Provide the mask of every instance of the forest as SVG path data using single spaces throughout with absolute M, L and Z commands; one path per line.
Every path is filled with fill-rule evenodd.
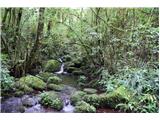
M 155 113 L 159 112 L 159 8 L 74 8 L 70 8 L 1 8 L 1 52 L 0 56 L 1 66 L 1 86 L 0 109 L 2 113 Z

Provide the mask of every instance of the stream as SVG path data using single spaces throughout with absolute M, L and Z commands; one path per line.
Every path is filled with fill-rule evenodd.
M 39 98 L 38 94 L 32 95 L 24 95 L 21 97 L 11 97 L 3 101 L 2 102 L 0 108 L 2 113 L 38 113 L 49 112 L 54 113 L 58 112 L 67 113 L 72 113 L 74 110 L 74 106 L 72 106 L 70 102 L 70 98 L 71 94 L 73 94 L 76 90 L 76 76 L 68 75 L 67 72 L 64 72 L 64 64 L 60 58 L 61 63 L 62 63 L 59 71 L 54 73 L 56 74 L 64 81 L 61 83 L 65 85 L 63 89 L 59 92 L 58 93 L 63 102 L 63 109 L 61 111 L 57 111 L 51 108 L 47 108 L 47 107 L 41 105 L 40 102 L 40 96 Z
M 73 93 L 77 90 L 77 85 L 76 81 L 78 78 L 79 77 L 75 76 L 67 74 L 68 73 L 64 71 L 64 64 L 60 58 L 61 63 L 62 63 L 59 71 L 55 72 L 62 80 L 62 84 L 64 84 L 64 88 L 59 92 L 57 92 L 61 99 L 62 99 L 63 103 L 63 108 L 61 111 L 57 111 L 51 108 L 47 107 L 44 106 L 40 104 L 40 97 L 38 96 L 39 94 L 28 95 L 24 95 L 20 97 L 11 97 L 6 99 L 1 102 L 0 107 L 0 111 L 3 113 L 73 113 L 75 108 L 72 104 L 71 106 L 70 98 Z M 106 109 L 98 109 L 97 112 L 100 113 L 112 113 L 119 112 L 109 108 L 110 109 L 104 108 Z

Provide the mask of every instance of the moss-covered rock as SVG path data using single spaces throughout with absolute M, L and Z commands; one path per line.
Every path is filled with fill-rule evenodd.
M 92 88 L 84 88 L 83 91 L 89 94 L 93 94 L 97 93 L 97 90 Z
M 81 75 L 85 74 L 81 71 L 83 70 L 76 70 L 72 72 L 74 76 L 75 75 Z
M 57 76 L 53 76 L 48 78 L 48 83 L 58 84 L 62 82 L 62 79 Z
M 121 86 L 114 91 L 107 94 L 104 94 L 100 96 L 101 98 L 101 103 L 103 103 L 103 104 L 108 106 L 112 108 L 115 108 L 117 104 L 118 105 L 120 103 L 124 103 L 129 101 L 132 96 L 132 94 L 126 87 L 122 86 Z
M 41 72 L 43 73 L 39 73 L 38 76 L 40 78 L 44 81 L 47 82 L 48 78 L 54 76 L 54 74 L 49 72 Z
M 26 93 L 23 91 L 17 90 L 14 95 L 17 97 L 24 95 Z
M 61 65 L 59 61 L 55 60 L 51 60 L 47 61 L 47 63 L 45 65 L 44 70 L 48 72 L 55 72 L 59 70 L 60 66 Z
M 48 89 L 52 90 L 59 91 L 63 90 L 64 86 L 63 84 L 58 85 L 56 84 L 49 84 L 48 87 Z
M 23 92 L 24 93 L 32 93 L 34 91 L 33 88 L 29 87 L 26 83 L 18 81 L 17 81 L 15 85 L 16 90 L 15 94 L 18 96 L 21 95 L 19 94 Z
M 71 98 L 71 104 L 75 105 L 77 102 L 82 100 L 84 95 L 86 95 L 86 93 L 82 91 L 77 91 L 71 96 L 70 100 Z
M 96 112 L 96 108 L 93 106 L 83 101 L 80 101 L 79 103 L 78 101 L 75 107 L 75 112 L 80 113 L 95 113 Z
M 48 92 L 45 92 L 41 94 L 40 95 L 41 99 L 41 103 L 46 106 L 53 108 L 59 111 L 63 108 L 63 102 L 57 94 L 56 92 L 52 91 Z
M 28 88 L 26 87 L 32 88 L 37 90 L 41 90 L 45 89 L 46 85 L 47 84 L 42 81 L 44 80 L 42 80 L 37 77 L 31 75 L 27 75 L 27 76 L 20 78 L 19 83 L 21 87 L 23 87 Z
M 95 107 L 99 107 L 100 105 L 100 100 L 99 95 L 95 94 L 88 94 L 90 95 L 85 95 L 83 98 L 83 100 L 91 105 L 93 105 Z

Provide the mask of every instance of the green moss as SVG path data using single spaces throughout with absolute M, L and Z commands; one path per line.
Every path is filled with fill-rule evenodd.
M 132 97 L 132 93 L 125 87 L 124 86 L 120 86 L 120 87 L 115 90 L 116 91 L 111 92 L 105 96 L 106 103 L 109 107 L 114 108 L 120 103 L 124 103 L 128 102 L 131 98 Z
M 72 72 L 74 75 L 83 75 L 84 73 L 80 70 L 76 70 Z
M 62 85 L 50 84 L 49 83 L 48 88 L 52 90 L 59 91 L 63 90 L 64 86 L 65 85 L 60 84 Z
M 84 88 L 84 90 L 83 91 L 89 94 L 93 94 L 97 93 L 97 90 L 92 88 Z
M 22 91 L 17 90 L 15 93 L 15 96 L 19 97 L 20 96 L 24 95 L 25 93 L 26 92 Z
M 48 78 L 54 76 L 54 74 L 49 72 L 43 72 L 37 75 L 42 79 L 43 79 L 43 81 L 47 82 Z
M 59 96 L 57 95 L 58 94 L 53 91 L 50 92 L 45 92 L 41 94 L 40 95 L 41 99 L 41 103 L 46 106 L 53 108 L 59 111 L 60 110 L 63 108 L 63 103 Z
M 91 105 L 93 105 L 95 107 L 99 107 L 100 105 L 100 99 L 98 95 L 96 94 L 92 94 L 88 95 L 85 95 L 83 98 L 83 100 Z
M 62 80 L 62 79 L 57 76 L 53 76 L 48 78 L 48 83 L 58 84 L 63 81 Z
M 16 93 L 17 92 L 22 91 L 25 93 L 32 93 L 33 91 L 33 89 L 23 82 L 17 81 L 15 85 L 15 86 L 17 89 Z
M 79 100 L 80 102 L 85 94 L 86 96 L 86 93 L 82 91 L 76 91 L 71 97 L 71 102 L 74 106 Z
M 45 69 L 44 67 L 45 71 L 49 72 L 53 72 L 58 71 L 60 66 L 60 62 L 56 60 L 51 60 L 47 61 L 47 63 L 45 65 Z
M 83 101 L 80 101 L 79 103 L 78 101 L 75 107 L 75 112 L 80 113 L 95 113 L 96 112 L 96 108 L 93 106 Z
M 42 80 L 37 77 L 30 75 L 28 75 L 28 76 L 20 78 L 19 83 L 22 85 L 30 87 L 37 90 L 41 90 L 45 89 L 46 85 L 47 84 L 42 81 L 44 80 Z

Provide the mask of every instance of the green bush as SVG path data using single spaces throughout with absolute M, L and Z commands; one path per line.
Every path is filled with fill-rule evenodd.
M 47 63 L 45 65 L 44 70 L 48 72 L 55 72 L 59 70 L 60 66 L 60 62 L 56 60 L 51 60 L 47 61 Z
M 14 78 L 13 77 L 9 75 L 9 70 L 3 65 L 2 65 L 0 70 L 1 76 L 0 83 L 1 81 L 1 88 L 2 92 L 5 92 L 13 90 L 14 82 Z
M 77 102 L 75 108 L 75 112 L 80 113 L 95 113 L 96 112 L 96 108 L 93 106 L 83 101 L 79 101 L 81 102 Z
M 81 101 L 82 100 L 84 95 L 86 95 L 86 93 L 82 91 L 76 91 L 71 97 L 71 102 L 74 106 L 78 101 Z
M 40 95 L 41 99 L 41 103 L 46 106 L 53 108 L 59 111 L 63 108 L 63 102 L 62 101 L 57 94 L 53 91 L 51 92 L 45 92 L 41 94 Z

